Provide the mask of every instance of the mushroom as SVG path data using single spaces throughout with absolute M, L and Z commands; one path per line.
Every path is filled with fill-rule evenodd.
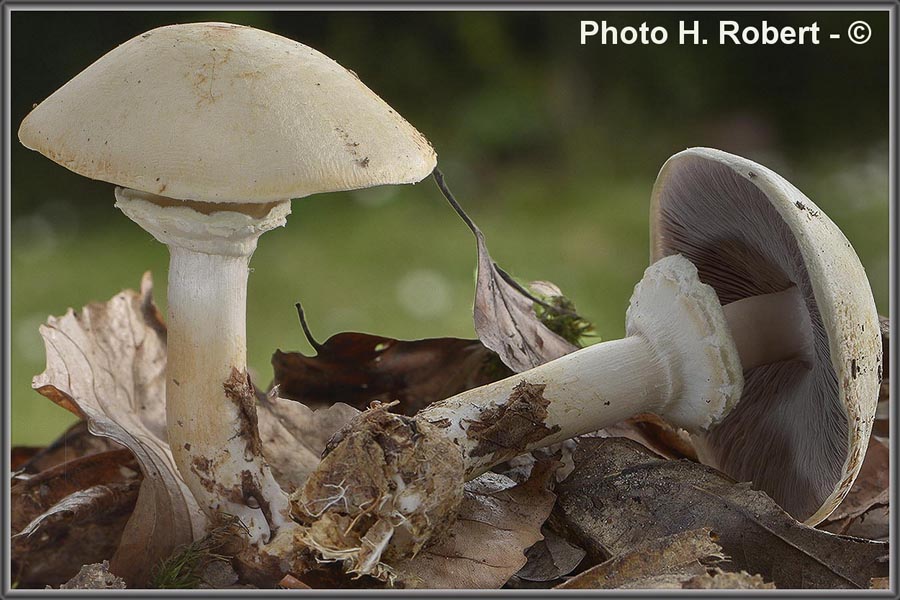
M 356 75 L 324 55 L 300 43 L 258 29 L 223 23 L 195 23 L 158 28 L 137 36 L 104 55 L 35 108 L 24 120 L 18 134 L 22 143 L 79 174 L 116 184 L 116 206 L 169 248 L 167 403 L 167 436 L 178 470 L 203 510 L 211 515 L 219 511 L 238 516 L 249 529 L 251 543 L 266 543 L 280 526 L 290 523 L 288 499 L 265 462 L 256 425 L 255 393 L 246 372 L 246 295 L 249 261 L 261 233 L 285 224 L 292 199 L 316 193 L 419 181 L 433 170 L 437 158 L 427 140 L 358 79 Z
M 639 412 L 652 412 L 702 438 L 716 463 L 769 492 L 798 518 L 814 524 L 827 516 L 849 489 L 859 469 L 877 401 L 881 351 L 878 320 L 870 290 L 857 257 L 840 231 L 813 203 L 777 174 L 748 160 L 714 150 L 696 149 L 677 154 L 664 165 L 654 191 L 654 261 L 636 287 L 626 317 L 627 338 L 592 345 L 527 371 L 431 405 L 412 418 L 369 410 L 333 439 L 319 468 L 292 498 L 295 517 L 305 523 L 304 539 L 326 558 L 344 560 L 350 570 L 384 576 L 390 569 L 379 561 L 415 553 L 433 534 L 422 522 L 442 525 L 453 518 L 457 499 L 447 489 L 521 453 L 612 425 Z M 459 465 L 445 459 L 448 472 L 435 475 L 433 465 L 409 470 L 410 456 L 436 435 L 445 439 L 445 452 L 460 455 Z M 375 456 L 377 446 L 385 459 L 376 476 L 348 480 L 345 469 L 362 455 Z M 438 503 L 428 501 L 421 491 L 433 480 L 442 492 Z M 374 487 L 379 501 L 372 507 Z
M 651 214 L 652 260 L 678 253 L 695 263 L 701 280 L 714 288 L 723 305 L 744 364 L 745 387 L 740 402 L 720 423 L 696 437 L 700 459 L 741 481 L 751 481 L 797 519 L 813 526 L 826 518 L 847 494 L 860 468 L 873 423 L 882 371 L 882 351 L 878 316 L 865 271 L 845 235 L 813 202 L 775 172 L 746 159 L 714 149 L 693 148 L 672 156 L 662 168 L 653 191 Z M 779 294 L 794 293 L 794 302 L 766 307 L 750 320 L 731 318 L 731 311 L 754 298 Z M 801 335 L 809 338 L 802 354 L 791 359 L 788 350 Z M 782 356 L 778 361 L 759 361 L 743 353 L 755 356 Z M 743 342 L 747 334 L 757 339 L 752 345 Z

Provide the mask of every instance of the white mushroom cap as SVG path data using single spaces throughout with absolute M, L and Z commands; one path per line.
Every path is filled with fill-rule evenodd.
M 848 492 L 860 468 L 874 417 L 881 375 L 882 350 L 877 311 L 863 267 L 844 234 L 815 204 L 775 172 L 746 159 L 713 149 L 693 148 L 672 156 L 661 169 L 654 188 L 651 212 L 652 260 L 679 252 L 696 264 L 701 280 L 714 287 L 723 305 L 751 296 L 779 292 L 795 284 L 804 298 L 813 331 L 814 347 L 809 365 L 798 360 L 777 362 L 745 371 L 744 393 L 737 407 L 702 440 L 703 459 L 739 480 L 752 481 L 795 517 L 813 525 L 829 515 Z
M 35 108 L 23 122 L 18 133 L 22 143 L 83 176 L 166 197 L 209 202 L 271 202 L 323 192 L 355 189 L 384 184 L 413 183 L 425 178 L 435 166 L 436 156 L 427 140 L 358 79 L 355 74 L 314 49 L 275 34 L 244 26 L 221 23 L 192 23 L 158 28 L 133 38 L 104 55 Z

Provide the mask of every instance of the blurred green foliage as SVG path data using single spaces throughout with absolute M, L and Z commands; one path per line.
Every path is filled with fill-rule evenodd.
M 451 188 L 485 233 L 494 259 L 521 280 L 547 279 L 559 285 L 606 340 L 621 336 L 628 299 L 648 260 L 648 198 L 657 170 L 669 155 L 688 146 L 709 145 L 747 156 L 777 170 L 812 198 L 846 232 L 866 267 L 880 311 L 888 310 L 888 17 L 886 12 L 671 13 L 667 12 L 311 12 L 15 11 L 11 21 L 11 110 L 14 129 L 31 108 L 112 47 L 152 27 L 179 22 L 218 20 L 257 26 L 314 46 L 355 72 L 432 141 Z M 315 334 L 323 338 L 343 330 L 361 330 L 395 337 L 472 336 L 471 311 L 475 264 L 474 241 L 429 180 L 418 185 L 322 195 L 294 202 L 288 227 L 264 235 L 252 262 L 248 306 L 249 357 L 258 384 L 270 381 L 269 357 L 275 349 L 311 351 L 301 333 L 292 304 L 302 300 Z M 113 208 L 112 185 L 83 178 L 12 141 L 11 363 L 12 431 L 13 444 L 43 444 L 55 437 L 72 417 L 29 389 L 31 377 L 43 369 L 43 350 L 37 327 L 50 315 L 111 297 L 123 287 L 136 287 L 144 269 L 155 273 L 157 301 L 165 307 L 166 249 Z M 579 45 L 579 23 L 582 17 L 622 25 L 664 25 L 674 34 L 678 20 L 699 20 L 709 33 L 723 16 L 743 23 L 808 24 L 816 20 L 825 32 L 844 32 L 852 21 L 863 18 L 873 27 L 872 41 L 863 45 L 825 39 L 820 46 L 679 46 Z

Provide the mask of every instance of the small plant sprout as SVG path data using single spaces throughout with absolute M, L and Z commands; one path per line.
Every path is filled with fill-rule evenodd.
M 287 495 L 275 480 L 265 461 L 257 428 L 254 389 L 246 372 L 246 298 L 249 264 L 260 234 L 285 224 L 292 199 L 316 193 L 419 181 L 431 172 L 437 159 L 427 140 L 348 70 L 307 46 L 262 30 L 224 23 L 193 23 L 158 28 L 137 36 L 106 54 L 36 107 L 23 122 L 18 134 L 22 143 L 81 175 L 117 184 L 115 206 L 169 248 L 168 313 L 168 355 L 166 387 L 168 441 L 180 473 L 203 510 L 210 516 L 223 512 L 236 516 L 246 526 L 252 544 L 266 544 L 281 527 L 293 528 Z
M 673 157 L 663 169 L 654 194 L 655 259 L 635 288 L 626 316 L 626 338 L 590 346 L 511 377 L 432 404 L 413 417 L 390 414 L 383 405 L 367 411 L 331 440 L 320 466 L 292 498 L 295 518 L 306 524 L 302 536 L 326 559 L 344 561 L 347 570 L 390 578 L 390 561 L 414 554 L 453 519 L 463 483 L 513 456 L 612 425 L 641 412 L 652 412 L 708 441 L 711 453 L 727 464 L 746 464 L 745 477 L 764 489 L 770 480 L 753 478 L 789 466 L 780 477 L 815 486 L 789 485 L 790 494 L 775 497 L 808 523 L 823 519 L 848 490 L 860 466 L 877 400 L 881 353 L 877 313 L 860 263 L 846 239 L 815 205 L 778 175 L 745 159 L 710 150 L 695 150 Z M 768 443 L 774 466 L 762 470 L 752 454 Z M 343 501 L 322 509 L 336 481 L 344 481 Z M 811 386 L 800 400 L 786 398 L 799 391 L 795 377 Z M 773 459 L 772 454 L 790 449 L 792 458 Z M 778 403 L 758 393 L 765 384 Z M 775 257 L 772 262 L 755 261 L 758 256 Z M 790 260 L 797 269 L 779 271 Z M 747 438 L 727 450 L 730 440 Z

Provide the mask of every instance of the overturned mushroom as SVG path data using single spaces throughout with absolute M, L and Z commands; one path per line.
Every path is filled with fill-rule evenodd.
M 776 215 L 759 223 L 779 239 L 820 234 L 816 277 L 847 277 L 842 293 L 798 279 L 783 278 L 765 288 L 741 283 L 744 263 L 728 268 L 726 280 L 738 291 L 722 298 L 698 273 L 691 245 L 655 254 L 672 254 L 650 266 L 633 294 L 626 321 L 627 338 L 591 346 L 509 378 L 433 404 L 413 418 L 387 414 L 382 406 L 365 413 L 332 441 L 318 470 L 292 499 L 296 518 L 305 523 L 304 539 L 327 559 L 344 561 L 348 570 L 389 577 L 391 559 L 418 551 L 436 528 L 454 517 L 456 495 L 446 489 L 518 454 L 611 425 L 640 412 L 654 412 L 697 435 L 713 429 L 710 440 L 719 440 L 715 426 L 733 412 L 742 422 L 754 419 L 753 409 L 734 411 L 745 385 L 744 372 L 752 385 L 763 368 L 814 371 L 829 355 L 843 377 L 841 386 L 825 386 L 803 404 L 806 411 L 845 408 L 853 427 L 835 432 L 814 415 L 798 414 L 775 421 L 782 429 L 768 428 L 769 434 L 789 438 L 793 420 L 809 418 L 812 424 L 804 429 L 831 440 L 847 453 L 842 476 L 823 496 L 822 485 L 806 491 L 799 518 L 823 518 L 845 494 L 859 467 L 860 441 L 864 449 L 877 398 L 880 344 L 874 303 L 857 257 L 838 229 L 809 200 L 778 175 L 754 163 L 719 151 L 693 151 L 714 165 L 687 171 L 686 177 L 701 181 L 710 206 L 692 207 L 692 187 L 679 194 L 683 214 L 715 221 L 719 210 L 739 208 L 744 197 L 769 199 Z M 423 442 L 459 456 L 438 473 L 432 463 L 408 468 Z M 823 223 L 808 229 L 798 218 L 785 227 L 778 216 L 788 206 L 814 216 Z M 438 479 L 442 495 L 431 502 L 422 493 Z M 799 444 L 793 451 L 817 453 L 823 444 Z M 347 477 L 348 471 L 362 464 L 371 476 Z M 816 326 L 826 312 L 828 321 L 847 324 L 830 329 Z M 702 264 L 708 278 L 719 263 L 714 257 Z M 772 245 L 766 234 L 757 230 L 755 244 Z M 847 370 L 847 351 L 855 354 L 857 362 Z M 736 445 L 752 453 L 761 443 Z M 786 407 L 754 402 L 776 412 Z M 681 154 L 666 165 L 675 172 Z M 681 230 L 672 229 L 671 239 L 682 239 Z M 796 464 L 814 463 L 812 455 Z M 716 249 L 715 236 L 710 235 L 709 246 Z M 838 269 L 829 274 L 826 264 Z
M 712 289 L 698 280 L 694 265 L 679 255 L 652 264 L 636 288 L 627 314 L 627 338 L 593 345 L 525 372 L 430 405 L 414 417 L 390 414 L 381 406 L 364 413 L 330 441 L 321 464 L 294 497 L 295 517 L 308 524 L 303 540 L 328 559 L 345 561 L 351 571 L 389 577 L 389 568 L 381 562 L 417 552 L 437 530 L 452 520 L 461 495 L 463 482 L 519 454 L 618 422 L 636 413 L 654 411 L 691 430 L 700 430 L 719 420 L 739 395 L 743 382 L 738 352 L 728 333 L 725 316 Z M 429 457 L 440 456 L 440 464 Z
M 846 237 L 822 211 L 791 184 L 767 168 L 740 157 L 713 149 L 695 148 L 673 155 L 661 170 L 654 189 L 651 213 L 652 258 L 681 253 L 696 265 L 701 280 L 714 288 L 723 305 L 744 364 L 745 388 L 739 404 L 722 422 L 695 438 L 701 459 L 741 481 L 751 481 L 797 519 L 813 526 L 826 518 L 847 494 L 861 466 L 875 414 L 882 368 L 882 353 L 879 320 L 865 271 Z M 788 305 L 764 306 L 750 319 L 731 318 L 730 311 L 763 295 L 773 297 L 791 293 L 795 300 Z M 809 338 L 803 354 L 790 361 L 788 341 L 802 335 Z M 760 356 L 784 355 L 779 361 L 758 361 L 744 354 Z M 748 335 L 756 340 L 750 344 L 742 341 Z
M 131 39 L 95 62 L 39 105 L 25 118 L 18 133 L 22 143 L 81 175 L 118 184 L 116 206 L 169 248 L 167 403 L 168 439 L 179 471 L 203 509 L 211 514 L 220 511 L 240 517 L 254 543 L 267 542 L 279 527 L 290 524 L 288 498 L 275 481 L 261 452 L 253 391 L 246 372 L 245 311 L 249 261 L 261 233 L 285 224 L 291 199 L 315 193 L 419 181 L 433 170 L 436 156 L 425 138 L 345 68 L 313 49 L 283 37 L 248 27 L 221 23 L 196 23 L 158 28 Z

